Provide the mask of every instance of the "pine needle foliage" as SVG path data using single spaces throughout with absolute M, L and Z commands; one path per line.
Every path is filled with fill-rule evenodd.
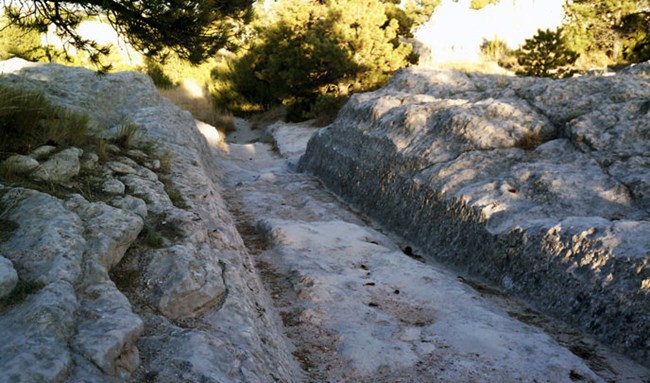
M 104 18 L 139 51 L 153 57 L 161 57 L 170 48 L 182 58 L 196 64 L 214 56 L 219 49 L 232 45 L 242 22 L 249 21 L 252 15 L 251 6 L 254 0 L 232 0 L 210 1 L 193 0 L 181 1 L 154 0 L 148 1 L 116 0 L 1 0 L 0 5 L 4 6 L 5 14 L 12 24 L 27 30 L 32 30 L 41 33 L 46 32 L 51 25 L 55 26 L 57 35 L 67 40 L 77 49 L 89 52 L 91 61 L 100 62 L 101 58 L 109 53 L 109 48 L 81 35 L 77 29 L 81 22 L 91 17 Z
M 234 62 L 227 72 L 218 73 L 222 81 L 230 81 L 232 86 L 221 86 L 224 92 L 216 94 L 218 101 L 241 98 L 264 109 L 277 104 L 289 105 L 289 120 L 298 120 L 313 117 L 312 109 L 317 103 L 331 105 L 336 102 L 325 102 L 322 98 L 345 98 L 352 92 L 371 90 L 382 85 L 396 69 L 408 65 L 408 59 L 412 50 L 411 46 L 397 41 L 399 22 L 386 16 L 386 5 L 380 0 L 304 0 L 292 1 L 286 0 L 278 3 L 271 13 L 263 19 L 271 22 L 260 23 L 256 28 L 257 36 L 247 53 Z
M 644 51 L 644 46 L 648 44 L 648 34 L 650 34 L 650 25 L 648 18 L 650 11 L 650 0 L 571 0 L 564 5 L 565 17 L 564 28 L 569 48 L 577 52 L 586 58 L 590 58 L 593 63 L 587 62 L 586 65 L 600 64 L 597 59 L 604 56 L 606 64 L 614 64 L 629 61 L 633 62 L 646 60 L 650 57 L 638 53 Z M 631 53 L 637 51 L 637 55 Z
M 540 77 L 562 78 L 570 76 L 574 73 L 571 67 L 579 57 L 579 54 L 569 49 L 562 34 L 562 28 L 558 28 L 557 30 L 553 31 L 549 29 L 543 30 L 538 30 L 537 34 L 531 38 L 526 40 L 523 46 L 515 52 L 519 68 L 516 72 L 517 75 Z

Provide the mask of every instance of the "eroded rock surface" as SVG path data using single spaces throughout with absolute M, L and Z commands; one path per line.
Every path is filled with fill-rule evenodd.
M 458 276 L 437 263 L 423 259 L 423 253 L 405 250 L 408 242 L 398 236 L 382 234 L 321 185 L 318 179 L 308 174 L 294 172 L 292 164 L 301 142 L 315 131 L 295 130 L 295 124 L 276 124 L 270 133 L 277 144 L 273 149 L 293 146 L 293 150 L 274 150 L 260 143 L 229 146 L 226 177 L 227 197 L 245 241 L 256 257 L 256 264 L 279 312 L 288 335 L 295 345 L 294 354 L 305 370 L 305 382 L 366 382 L 370 383 L 419 382 L 573 382 L 646 381 L 650 376 L 650 371 L 614 353 L 593 340 L 519 303 L 507 294 L 485 285 Z M 276 151 L 286 158 L 277 158 Z
M 5 188 L 0 202 L 5 209 L 5 218 L 17 225 L 7 240 L 0 242 L 0 252 L 12 262 L 18 274 L 18 285 L 10 295 L 0 302 L 2 309 L 0 332 L 4 341 L 0 347 L 0 360 L 3 370 L 0 381 L 45 381 L 52 382 L 65 381 L 80 369 L 87 368 L 85 379 L 126 378 L 137 366 L 137 362 L 122 363 L 126 355 L 137 353 L 134 342 L 142 331 L 142 320 L 132 312 L 128 301 L 108 278 L 108 269 L 123 256 L 127 246 L 134 240 L 142 226 L 142 220 L 133 214 L 99 203 L 92 204 L 77 194 L 67 203 L 50 195 L 23 188 Z
M 38 155 L 40 164 L 29 176 L 59 189 L 58 197 L 26 188 L 2 187 L 0 195 L 2 272 L 0 310 L 0 382 L 114 382 L 137 381 L 174 382 L 296 382 L 300 373 L 275 317 L 271 314 L 270 303 L 220 196 L 216 145 L 221 142 L 214 128 L 198 122 L 158 95 L 149 77 L 138 73 L 120 73 L 98 76 L 90 70 L 9 60 L 0 64 L 4 85 L 41 90 L 52 103 L 90 116 L 91 124 L 111 132 L 126 122 L 139 126 L 130 148 L 107 145 L 108 161 L 78 148 L 53 149 Z M 155 173 L 166 150 L 171 154 L 167 174 Z M 148 142 L 158 141 L 155 157 L 138 149 L 150 146 Z M 70 188 L 88 193 L 90 197 L 66 192 Z M 17 281 L 10 276 L 12 269 L 17 273 Z
M 56 154 L 38 167 L 32 174 L 34 178 L 40 181 L 60 182 L 64 182 L 80 173 L 80 158 L 83 152 L 80 148 L 68 148 Z
M 499 284 L 505 289 L 532 301 L 538 308 L 568 321 L 650 366 L 650 254 L 650 135 L 650 80 L 646 63 L 612 77 L 583 77 L 561 80 L 522 78 L 412 68 L 399 71 L 384 89 L 353 96 L 334 123 L 313 137 L 299 168 L 315 173 L 333 190 L 383 224 L 396 231 L 438 260 Z
M 0 257 L 0 300 L 12 292 L 16 285 L 18 281 L 18 277 L 16 272 L 11 261 L 4 257 Z

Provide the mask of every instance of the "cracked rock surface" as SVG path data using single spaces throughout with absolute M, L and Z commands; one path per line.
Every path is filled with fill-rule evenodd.
M 383 89 L 353 96 L 333 123 L 312 138 L 299 168 L 315 174 L 332 190 L 376 220 L 399 233 L 439 261 L 489 281 L 533 303 L 539 309 L 567 321 L 650 366 L 650 218 L 648 206 L 650 165 L 650 67 L 646 62 L 609 77 L 586 76 L 561 80 L 524 78 L 412 68 L 399 71 Z
M 648 240 L 644 135 L 647 124 L 642 120 L 647 87 L 641 66 L 625 76 L 640 76 L 635 85 L 620 78 L 558 82 L 412 70 L 401 71 L 386 89 L 354 97 L 335 123 L 312 138 L 299 166 L 318 172 L 326 184 L 402 237 L 383 229 L 344 204 L 314 177 L 293 171 L 314 129 L 304 125 L 275 124 L 268 133 L 280 157 L 266 143 L 225 144 L 214 127 L 197 121 L 158 95 L 149 77 L 136 73 L 97 74 L 85 69 L 10 60 L 0 63 L 3 84 L 42 91 L 50 102 L 88 116 L 109 138 L 126 123 L 139 127 L 130 147 L 109 146 L 102 157 L 83 148 L 40 147 L 33 150 L 31 159 L 15 158 L 9 164 L 32 182 L 52 186 L 53 193 L 2 183 L 0 192 L 0 382 L 455 382 L 562 382 L 647 381 L 650 371 L 511 298 L 512 291 L 552 313 L 569 319 L 644 363 L 647 354 L 647 296 L 650 286 L 646 251 Z M 473 274 L 498 282 L 507 293 L 470 278 Z M 577 101 L 583 85 L 599 96 Z M 434 258 L 464 269 L 467 273 L 439 266 Z M 606 132 L 592 128 L 601 119 Z
M 616 354 L 597 342 L 523 305 L 508 294 L 481 283 L 466 279 L 434 262 L 425 253 L 404 250 L 409 241 L 374 226 L 363 216 L 357 214 L 321 185 L 315 177 L 292 170 L 297 147 L 296 132 L 310 135 L 315 129 L 295 130 L 296 124 L 277 124 L 270 128 L 275 141 L 289 140 L 275 145 L 282 159 L 261 143 L 230 145 L 226 169 L 226 196 L 237 219 L 239 229 L 256 260 L 256 265 L 279 313 L 287 334 L 295 346 L 294 355 L 303 367 L 306 382 L 524 382 L 572 382 L 643 381 L 650 378 L 650 371 Z
M 49 182 L 60 189 L 73 188 L 98 194 L 96 201 L 74 193 L 48 194 L 31 189 L 1 185 L 0 203 L 0 315 L 0 382 L 297 382 L 300 373 L 249 256 L 220 195 L 217 157 L 220 140 L 215 128 L 199 122 L 158 95 L 152 82 L 146 75 L 125 72 L 100 76 L 89 70 L 58 65 L 36 64 L 14 59 L 0 63 L 4 85 L 41 90 L 51 103 L 88 115 L 92 122 L 116 132 L 126 120 L 140 128 L 132 146 L 146 148 L 148 140 L 157 141 L 157 158 L 137 149 L 108 145 L 109 161 L 77 148 L 35 148 L 36 159 L 19 168 L 40 182 Z M 160 173 L 163 152 L 173 153 L 167 174 Z

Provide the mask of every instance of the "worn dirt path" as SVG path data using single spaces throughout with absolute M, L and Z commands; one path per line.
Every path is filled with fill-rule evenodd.
M 313 129 L 284 125 L 277 126 L 274 145 L 260 143 L 232 143 L 227 145 L 225 191 L 228 202 L 247 246 L 256 259 L 256 264 L 285 328 L 286 333 L 295 346 L 294 355 L 303 367 L 306 382 L 649 382 L 648 370 L 609 351 L 604 347 L 559 323 L 541 315 L 492 288 L 472 281 L 432 262 L 427 254 L 405 254 L 406 244 L 400 238 L 382 232 L 324 188 L 317 179 L 291 170 Z M 252 136 L 246 132 L 244 142 L 250 141 Z

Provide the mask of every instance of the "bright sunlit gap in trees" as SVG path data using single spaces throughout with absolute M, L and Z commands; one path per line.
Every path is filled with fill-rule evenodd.
M 490 4 L 479 10 L 471 9 L 472 0 L 445 0 L 435 11 L 430 21 L 415 32 L 415 37 L 427 46 L 431 51 L 430 57 L 420 57 L 420 63 L 430 65 L 452 62 L 478 62 L 482 60 L 480 48 L 484 41 L 498 39 L 505 42 L 510 49 L 516 49 L 528 38 L 532 37 L 538 29 L 556 29 L 562 22 L 564 0 L 502 0 L 495 4 Z

